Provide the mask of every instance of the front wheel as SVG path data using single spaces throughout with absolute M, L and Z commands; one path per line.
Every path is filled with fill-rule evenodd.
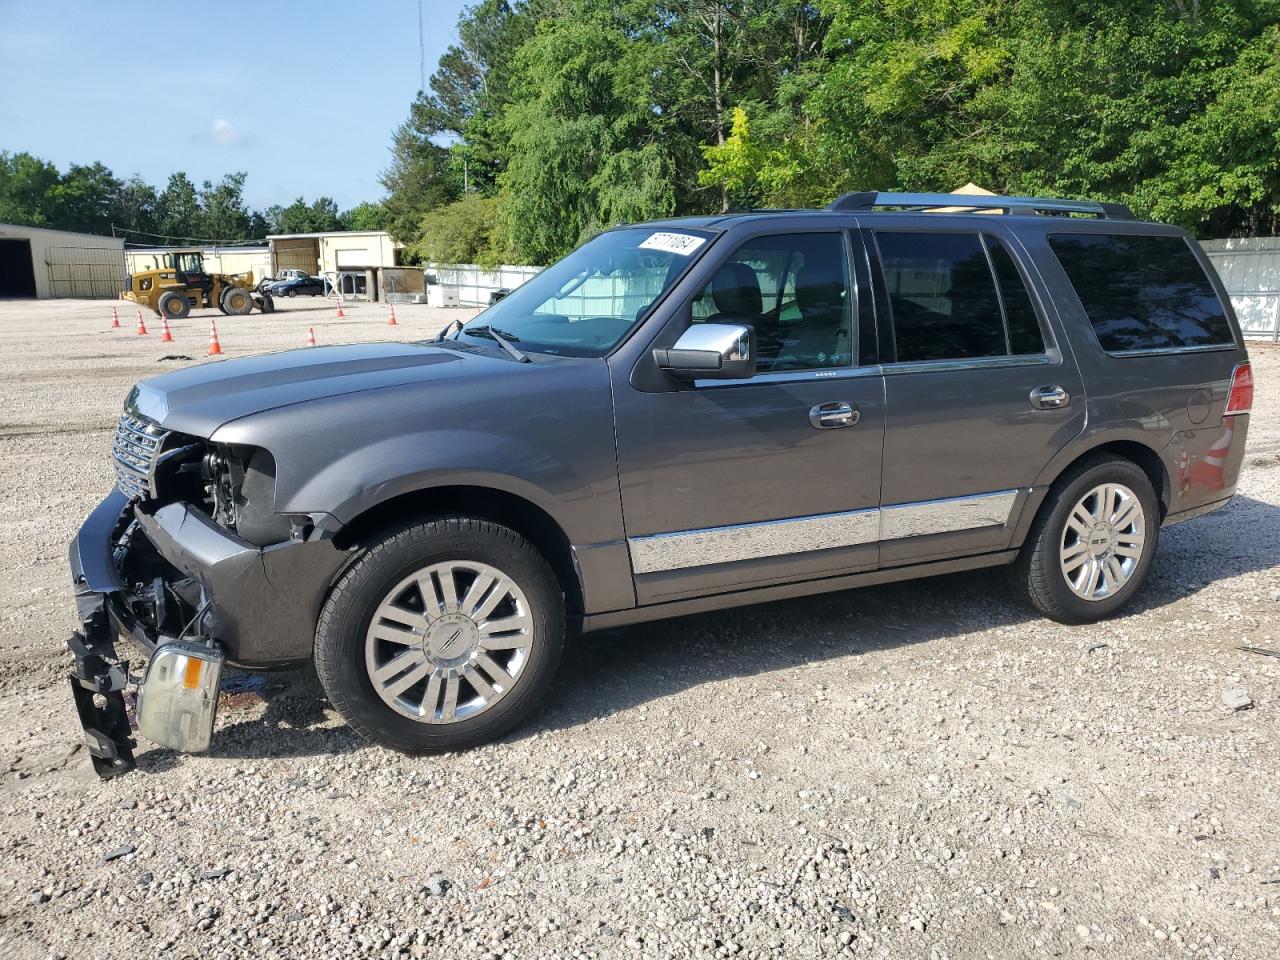
M 548 563 L 526 539 L 505 526 L 474 518 L 450 517 L 423 522 L 394 532 L 370 548 L 338 582 L 322 610 L 317 629 L 315 655 L 318 676 L 330 701 L 352 728 L 373 742 L 411 754 L 468 748 L 500 737 L 530 714 L 551 681 L 559 662 L 565 634 L 564 598 Z
M 1013 571 L 1034 605 L 1042 613 L 1064 624 L 1093 622 L 1113 615 L 1130 601 L 1147 576 L 1159 540 L 1160 506 L 1147 474 L 1130 460 L 1101 456 L 1077 465 L 1057 484 L 1035 520 Z
M 157 305 L 158 312 L 167 319 L 184 319 L 190 314 L 190 300 L 183 294 L 172 291 L 167 291 L 160 296 Z

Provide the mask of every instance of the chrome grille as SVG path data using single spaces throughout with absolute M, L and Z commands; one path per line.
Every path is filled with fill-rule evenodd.
M 154 496 L 153 471 L 155 461 L 168 434 L 156 424 L 125 414 L 120 420 L 113 440 L 112 449 L 118 489 L 132 499 L 142 499 Z

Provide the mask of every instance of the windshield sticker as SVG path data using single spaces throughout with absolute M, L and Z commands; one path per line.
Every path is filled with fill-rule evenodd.
M 658 232 L 652 234 L 638 245 L 642 249 L 658 250 L 684 256 L 688 256 L 704 244 L 706 238 L 697 236 L 667 232 Z

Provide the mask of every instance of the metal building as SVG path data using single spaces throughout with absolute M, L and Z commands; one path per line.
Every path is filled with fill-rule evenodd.
M 267 239 L 270 251 L 273 276 L 285 269 L 300 269 L 314 276 L 325 276 L 344 297 L 375 300 L 385 299 L 384 294 L 406 292 L 391 281 L 403 275 L 383 272 L 400 266 L 401 245 L 386 231 L 337 231 L 320 233 L 269 235 Z
M 124 246 L 123 239 L 0 223 L 0 298 L 117 298 L 123 289 L 125 272 Z
M 1229 294 L 1246 338 L 1280 341 L 1280 237 L 1261 237 L 1202 241 L 1201 245 L 1218 272 Z

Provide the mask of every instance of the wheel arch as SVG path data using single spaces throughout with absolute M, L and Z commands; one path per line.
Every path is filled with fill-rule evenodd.
M 1064 458 L 1053 466 L 1052 472 L 1046 471 L 1047 475 L 1035 488 L 1041 492 L 1032 502 L 1032 509 L 1025 509 L 1010 544 L 1014 548 L 1021 548 L 1036 518 L 1045 510 L 1052 509 L 1053 495 L 1066 477 L 1076 466 L 1085 461 L 1108 455 L 1116 456 L 1134 463 L 1147 475 L 1155 492 L 1162 522 L 1169 511 L 1172 493 L 1171 480 L 1167 469 L 1159 453 L 1147 444 L 1132 439 L 1113 439 L 1098 443 L 1076 453 L 1070 459 Z
M 584 609 L 584 590 L 569 538 L 557 520 L 537 504 L 518 494 L 496 488 L 476 485 L 455 484 L 407 491 L 375 504 L 356 516 L 335 535 L 335 546 L 358 555 L 361 547 L 370 543 L 389 530 L 411 521 L 452 514 L 468 516 L 500 523 L 525 537 L 546 559 L 564 592 L 567 608 L 573 615 L 580 615 Z
M 1130 461 L 1142 469 L 1150 481 L 1158 499 L 1162 521 L 1169 509 L 1171 494 L 1171 481 L 1165 465 L 1158 452 L 1150 446 L 1134 440 L 1120 439 L 1102 442 L 1080 453 L 1059 469 L 1050 484 L 1050 490 L 1057 486 L 1064 476 L 1082 461 L 1110 454 Z

